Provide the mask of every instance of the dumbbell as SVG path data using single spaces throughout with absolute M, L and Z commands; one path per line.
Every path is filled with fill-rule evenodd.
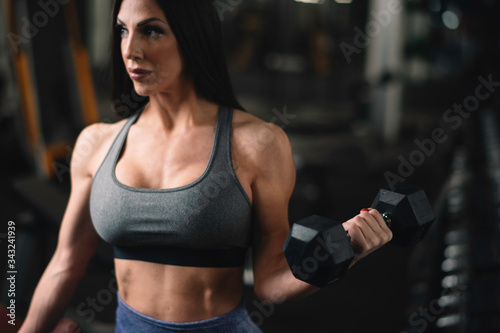
M 292 225 L 290 232 L 283 246 L 285 256 L 293 274 L 296 278 L 321 288 L 341 278 L 345 273 L 354 259 L 354 252 L 350 244 L 350 240 L 341 224 L 320 216 L 314 215 L 297 222 Z M 423 189 L 407 184 L 399 183 L 394 185 L 392 190 L 385 188 L 380 189 L 371 207 L 379 211 L 393 233 L 391 243 L 404 247 L 414 244 L 422 239 L 434 221 L 434 213 Z

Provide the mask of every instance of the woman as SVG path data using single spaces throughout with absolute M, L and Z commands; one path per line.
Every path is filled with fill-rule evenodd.
M 251 246 L 253 251 L 254 289 L 259 299 L 275 302 L 300 298 L 315 292 L 317 288 L 294 278 L 283 255 L 282 246 L 289 231 L 287 207 L 295 183 L 295 169 L 288 137 L 279 127 L 262 121 L 243 111 L 234 97 L 224 62 L 219 19 L 211 1 L 117 0 L 114 4 L 114 51 L 121 50 L 120 58 L 114 57 L 114 96 L 139 110 L 117 124 L 96 124 L 85 129 L 78 138 L 73 155 L 86 158 L 73 158 L 71 167 L 72 191 L 62 223 L 57 248 L 36 289 L 22 332 L 47 332 L 63 313 L 101 238 L 114 245 L 116 274 L 118 285 L 117 332 L 166 332 L 183 330 L 191 332 L 261 332 L 250 320 L 242 304 L 242 275 L 245 250 Z M 344 224 L 356 252 L 355 262 L 389 241 L 392 235 L 377 210 L 365 210 Z M 139 104 L 123 97 L 131 91 L 147 98 Z M 125 103 L 117 103 L 118 112 L 129 113 Z M 86 154 L 89 142 L 94 143 L 91 152 Z

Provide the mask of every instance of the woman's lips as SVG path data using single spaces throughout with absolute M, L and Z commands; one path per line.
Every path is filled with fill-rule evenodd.
M 134 80 L 138 81 L 146 79 L 150 74 L 151 76 L 152 71 L 145 70 L 141 69 L 133 69 L 129 68 L 129 74 L 132 80 Z

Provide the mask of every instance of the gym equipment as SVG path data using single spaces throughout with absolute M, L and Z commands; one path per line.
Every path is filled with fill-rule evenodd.
M 10 60 L 19 91 L 19 108 L 22 112 L 27 140 L 26 145 L 33 158 L 33 163 L 38 176 L 52 177 L 57 175 L 61 182 L 60 174 L 67 174 L 68 165 L 61 166 L 57 164 L 61 159 L 66 163 L 78 133 L 87 125 L 97 122 L 99 118 L 97 102 L 90 66 L 79 28 L 77 10 L 78 2 L 72 1 L 63 5 L 55 3 L 41 7 L 39 2 L 6 0 L 3 4 L 0 14 L 4 20 L 10 43 L 11 55 Z M 45 17 L 47 21 L 36 20 L 41 17 Z M 62 15 L 56 15 L 60 11 Z
M 344 275 L 354 258 L 354 252 L 350 244 L 350 240 L 341 224 L 326 218 L 314 215 L 299 221 L 293 225 L 289 234 L 283 246 L 285 256 L 295 277 L 318 287 L 323 287 L 339 279 Z M 434 214 L 424 191 L 414 186 L 406 184 L 396 184 L 393 191 L 385 188 L 380 190 L 371 206 L 379 211 L 394 235 L 391 242 L 399 246 L 408 246 L 414 244 L 422 239 L 434 221 Z

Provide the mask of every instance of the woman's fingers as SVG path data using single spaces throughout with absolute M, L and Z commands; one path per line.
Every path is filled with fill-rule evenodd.
M 344 223 L 344 227 L 351 240 L 351 244 L 355 252 L 361 257 L 363 257 L 387 243 L 392 239 L 392 233 L 380 213 L 374 209 L 364 209 L 356 216 Z
M 392 232 L 388 226 L 385 220 L 379 212 L 378 210 L 374 209 L 366 210 L 362 210 L 360 214 L 365 220 L 369 226 L 380 239 L 384 245 L 392 239 Z
M 367 251 L 375 246 L 374 241 L 376 237 L 372 229 L 368 226 L 366 221 L 359 215 L 357 215 L 345 223 L 344 222 L 344 226 L 351 240 L 351 244 L 355 252 L 360 254 Z

